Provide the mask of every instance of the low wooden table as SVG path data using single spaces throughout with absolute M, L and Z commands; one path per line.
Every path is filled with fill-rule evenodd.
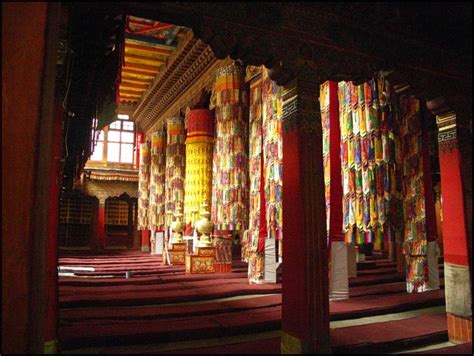
M 196 248 L 196 253 L 186 253 L 185 260 L 185 269 L 186 273 L 215 273 L 215 254 L 214 247 L 203 247 L 201 248 Z
M 171 245 L 172 246 L 168 251 L 170 261 L 169 262 L 173 265 L 184 265 L 185 263 L 186 243 L 176 243 Z

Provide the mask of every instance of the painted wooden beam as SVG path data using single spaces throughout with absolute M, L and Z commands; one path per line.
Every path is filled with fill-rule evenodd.
M 147 56 L 143 56 L 127 53 L 125 53 L 125 61 L 130 60 L 128 59 L 143 61 L 154 63 L 158 64 L 159 65 L 164 64 L 167 62 L 163 59 Z
M 141 71 L 156 73 L 160 71 L 161 67 L 162 66 L 154 66 L 141 64 L 133 63 L 126 61 L 125 62 L 125 66 L 122 68 L 127 69 L 133 69 Z
M 138 75 L 146 77 L 153 79 L 154 78 L 156 73 L 152 73 L 141 70 L 132 69 L 131 67 L 122 67 L 122 75 L 126 74 L 125 73 L 133 75 Z
M 122 73 L 122 79 L 121 84 L 133 84 L 144 85 L 148 86 L 151 82 L 151 79 L 145 79 L 132 76 L 126 73 Z
M 127 42 L 125 44 L 125 51 L 129 50 L 133 50 L 143 52 L 166 56 L 170 55 L 172 53 L 172 49 L 164 48 L 158 48 L 153 46 L 136 44 L 135 44 Z
M 134 97 L 138 97 L 138 98 L 142 96 L 142 92 L 137 92 L 125 90 L 120 90 L 120 96 Z
M 148 85 L 144 84 L 136 84 L 123 82 L 120 84 L 120 88 L 132 89 L 137 90 L 146 90 L 148 87 Z
M 164 46 L 164 48 L 168 48 L 171 49 L 175 48 L 175 47 L 167 45 L 166 44 L 165 40 L 161 40 L 153 37 L 141 35 L 136 35 L 125 33 L 125 40 L 132 40 L 140 42 L 147 44 L 157 45 Z

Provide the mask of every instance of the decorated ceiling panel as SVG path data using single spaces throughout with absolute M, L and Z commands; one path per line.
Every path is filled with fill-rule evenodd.
M 130 16 L 126 16 L 124 39 L 122 49 L 122 53 L 121 72 L 118 87 L 118 105 L 134 107 L 140 100 L 144 92 L 146 91 L 153 80 L 166 66 L 168 59 L 174 52 L 179 45 L 180 41 L 190 29 L 161 22 Z

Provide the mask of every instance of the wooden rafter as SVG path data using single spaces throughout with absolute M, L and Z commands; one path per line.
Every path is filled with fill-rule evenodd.
M 125 53 L 125 61 L 132 60 L 136 60 L 150 62 L 158 64 L 156 65 L 161 65 L 166 63 L 166 61 L 160 58 L 153 57 L 147 56 L 143 56 L 127 53 Z
M 130 76 L 130 75 L 126 73 L 122 73 L 122 79 L 121 83 L 124 84 L 133 84 L 144 85 L 148 86 L 151 82 L 151 79 L 147 79 L 139 78 L 134 76 Z
M 156 73 L 161 69 L 161 66 L 154 66 L 141 64 L 133 63 L 126 61 L 125 62 L 125 67 L 124 65 L 123 69 L 133 69 L 141 71 Z
M 172 49 L 158 48 L 152 46 L 144 45 L 140 45 L 126 42 L 125 45 L 125 51 L 129 50 L 133 50 L 141 52 L 149 53 L 159 55 L 168 56 L 172 53 Z
M 133 42 L 136 44 L 149 45 L 162 48 L 172 50 L 176 48 L 174 46 L 166 45 L 165 40 L 161 40 L 153 37 L 142 35 L 136 35 L 125 33 L 125 39 L 126 43 L 129 42 Z
M 120 96 L 124 95 L 133 96 L 141 97 L 144 91 L 144 90 L 137 92 L 132 90 L 128 90 L 120 88 Z
M 120 83 L 120 88 L 135 90 L 146 90 L 148 87 L 148 85 L 144 84 L 137 84 L 127 83 L 122 81 L 122 83 Z
M 137 70 L 130 67 L 122 67 L 122 76 L 125 74 L 138 75 L 146 77 L 153 79 L 154 78 L 156 73 L 152 73 L 140 70 Z

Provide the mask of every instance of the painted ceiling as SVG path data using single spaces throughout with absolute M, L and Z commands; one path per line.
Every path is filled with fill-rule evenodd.
M 132 16 L 126 16 L 125 29 L 122 52 L 120 73 L 117 93 L 118 97 L 117 103 L 124 106 L 136 106 L 144 93 L 157 75 L 164 69 L 169 58 L 175 51 L 189 29 L 165 23 Z

